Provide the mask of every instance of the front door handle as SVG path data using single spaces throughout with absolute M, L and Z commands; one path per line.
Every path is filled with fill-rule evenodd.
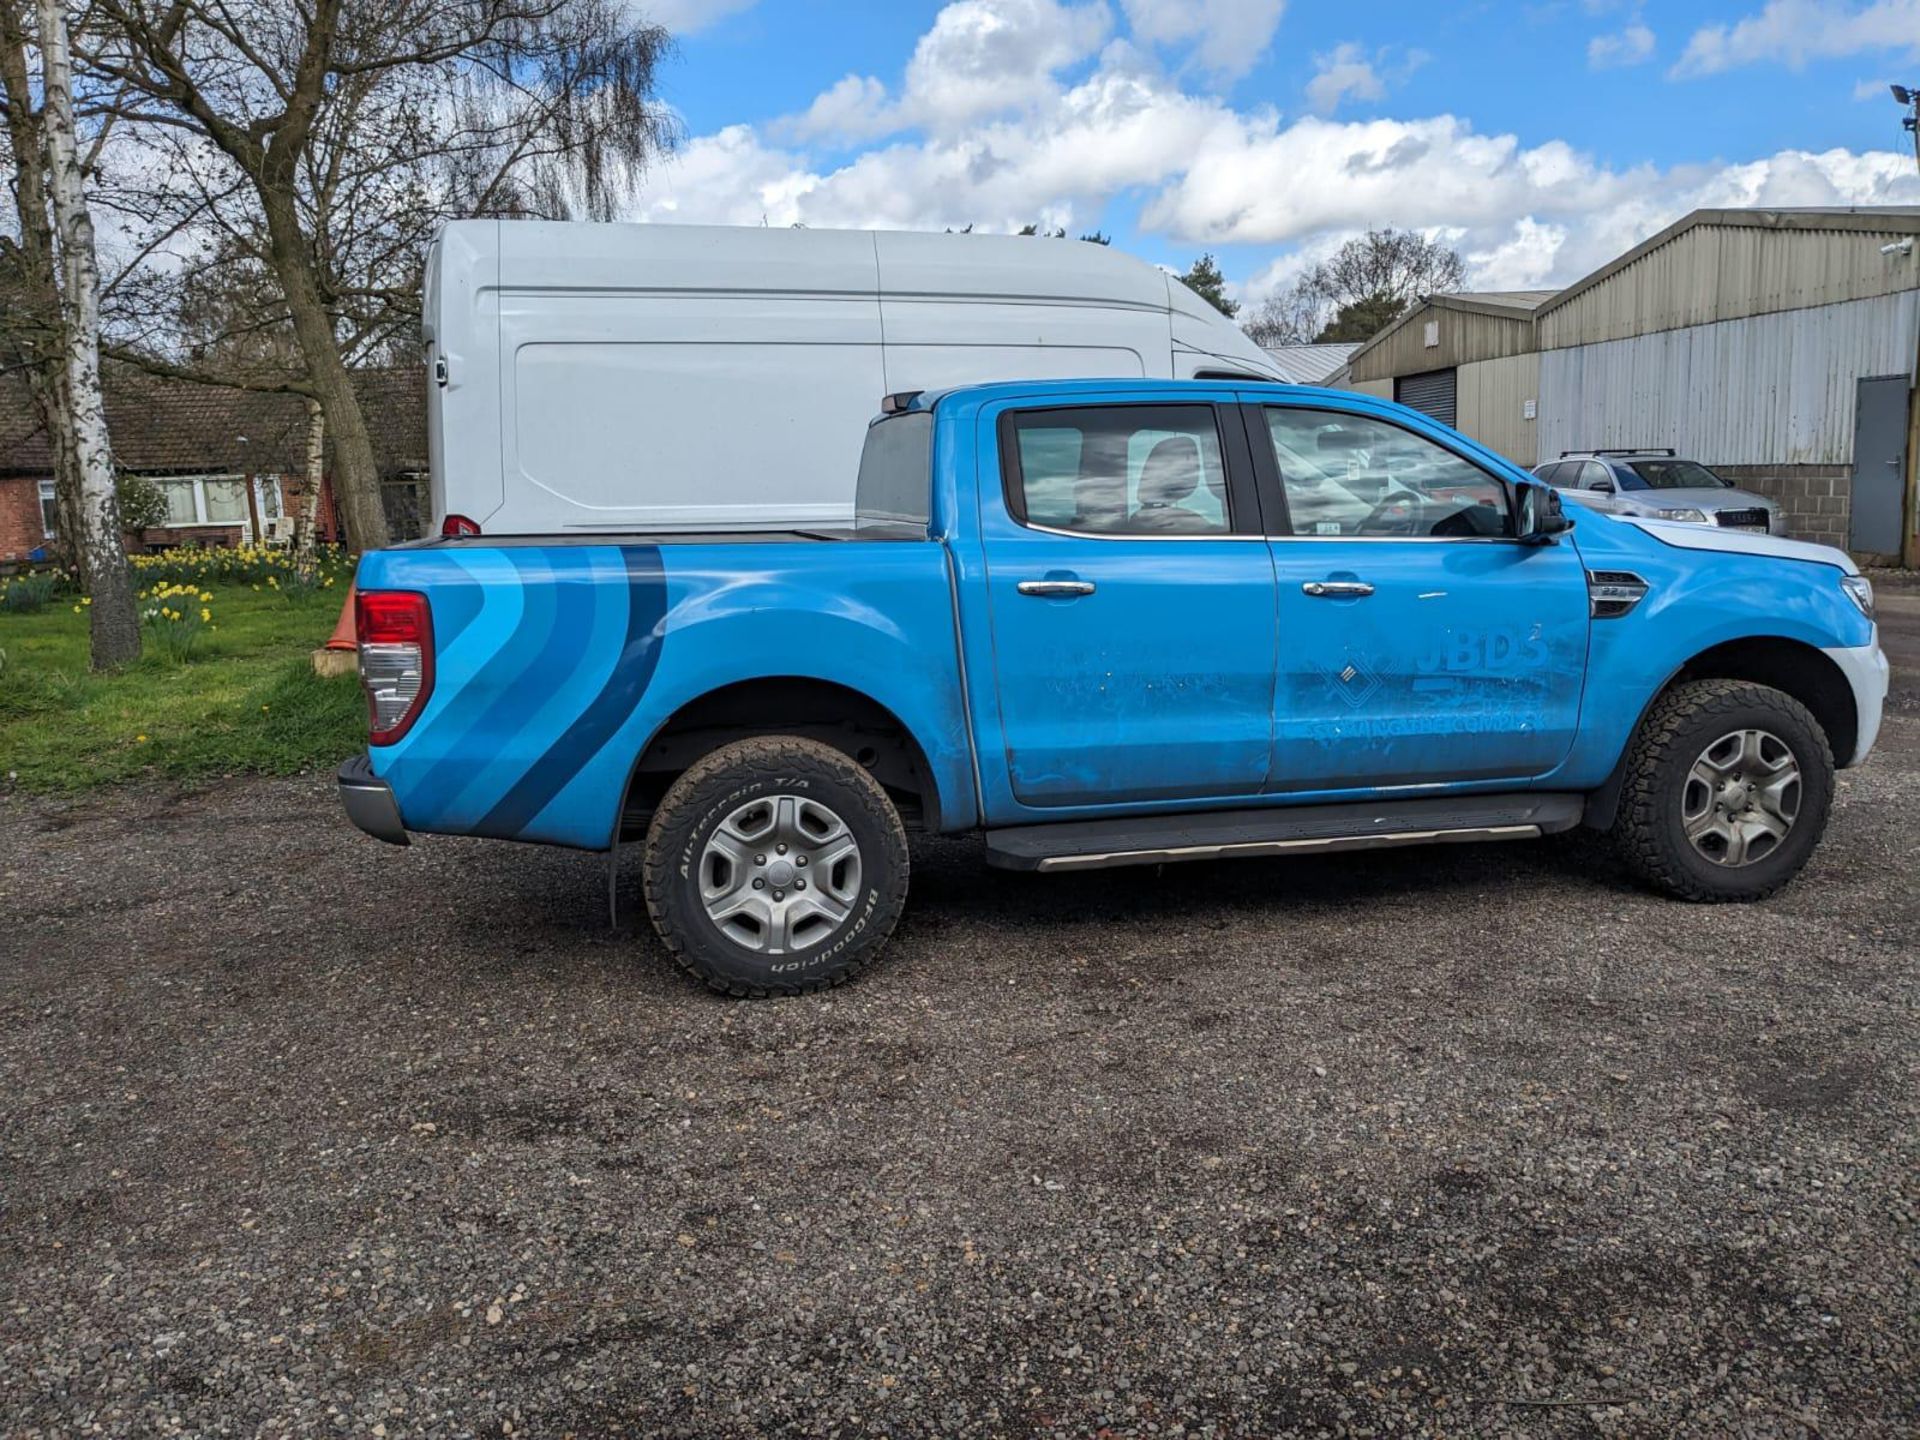
M 1319 598 L 1354 598 L 1370 596 L 1375 592 L 1371 584 L 1361 581 L 1309 581 L 1302 584 L 1301 589 L 1306 595 Z
M 1019 581 L 1016 588 L 1020 595 L 1044 598 L 1066 598 L 1082 596 L 1094 593 L 1096 588 L 1093 582 L 1082 580 L 1056 579 Z

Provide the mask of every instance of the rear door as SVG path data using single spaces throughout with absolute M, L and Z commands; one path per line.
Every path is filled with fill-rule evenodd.
M 1161 800 L 1208 801 L 1256 794 L 1266 779 L 1272 747 L 1271 720 L 1276 630 L 1272 559 L 1258 521 L 1243 428 L 1234 405 L 1181 403 L 1089 403 L 1048 409 L 1004 410 L 991 423 L 1005 499 L 983 492 L 980 509 L 997 697 L 1009 788 L 1019 805 L 1038 808 L 1092 806 Z
M 1272 790 L 1302 792 L 1529 779 L 1550 772 L 1567 756 L 1576 732 L 1584 678 L 1588 605 L 1584 567 L 1569 539 L 1534 546 L 1515 541 L 1509 483 L 1446 443 L 1441 432 L 1418 431 L 1375 413 L 1265 403 L 1246 407 L 1267 513 L 1287 516 L 1272 540 L 1280 627 Z

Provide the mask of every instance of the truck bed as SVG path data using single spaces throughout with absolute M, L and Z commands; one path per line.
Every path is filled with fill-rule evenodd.
M 648 545 L 812 543 L 890 541 L 927 541 L 926 528 L 907 525 L 870 525 L 857 528 L 850 526 L 829 528 L 670 530 L 640 531 L 577 531 L 558 534 L 485 534 L 472 536 L 430 537 L 392 548 L 473 548 L 515 546 Z

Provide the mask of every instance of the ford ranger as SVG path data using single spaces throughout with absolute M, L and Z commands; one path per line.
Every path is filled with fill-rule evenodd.
M 369 751 L 341 768 L 345 808 L 363 831 L 402 844 L 410 831 L 497 837 L 608 852 L 641 841 L 645 900 L 664 942 L 693 975 L 728 994 L 795 993 L 843 982 L 876 956 L 907 899 L 910 832 L 982 832 L 990 864 L 1037 871 L 1542 836 L 1583 824 L 1607 832 L 1644 882 L 1688 901 L 1752 901 L 1792 880 L 1822 834 L 1839 768 L 1860 763 L 1874 743 L 1887 684 L 1869 585 L 1842 552 L 1765 535 L 1561 510 L 1553 490 L 1492 452 L 1410 410 L 1361 395 L 1254 383 L 1086 380 L 1030 382 L 889 397 L 865 436 L 855 521 L 847 530 L 748 534 L 457 536 L 366 554 L 357 573 L 357 635 L 370 716 Z M 753 424 L 748 400 L 717 424 Z

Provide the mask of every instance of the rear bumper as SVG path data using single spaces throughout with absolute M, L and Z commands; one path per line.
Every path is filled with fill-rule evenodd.
M 336 777 L 342 802 L 349 818 L 355 826 L 370 836 L 391 844 L 406 845 L 410 843 L 397 803 L 388 783 L 374 774 L 368 757 L 362 753 L 339 766 Z
M 1854 697 L 1858 724 L 1854 754 L 1836 758 L 1842 768 L 1862 763 L 1872 749 L 1881 726 L 1884 704 L 1889 688 L 1889 666 L 1884 654 L 1880 649 L 1876 629 L 1873 641 L 1862 647 L 1827 648 L 1823 653 L 1836 662 L 1848 681 Z

